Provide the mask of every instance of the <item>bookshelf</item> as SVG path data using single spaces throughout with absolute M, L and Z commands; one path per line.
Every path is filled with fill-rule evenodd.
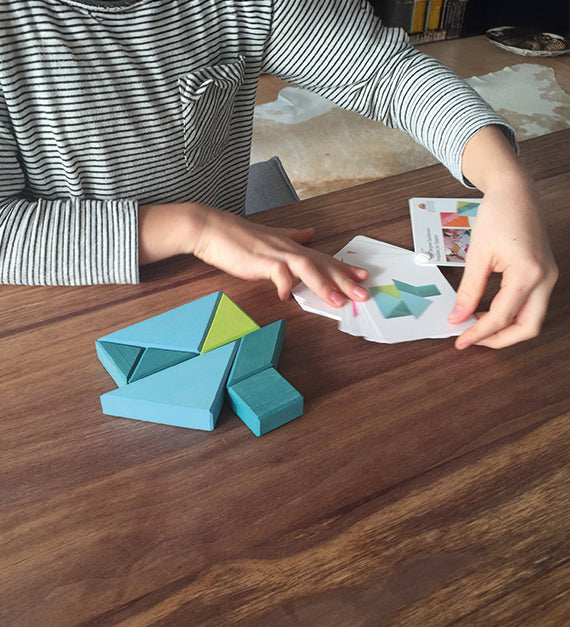
M 410 35 L 412 42 L 421 43 L 461 37 L 466 8 L 469 0 L 372 0 L 371 3 L 386 25 L 404 28 Z

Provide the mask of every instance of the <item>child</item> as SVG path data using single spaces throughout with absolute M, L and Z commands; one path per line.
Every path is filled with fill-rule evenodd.
M 365 0 L 0 0 L 0 281 L 7 283 L 40 284 L 81 284 L 138 281 L 138 265 L 182 253 L 191 254 L 240 278 L 273 280 L 281 299 L 287 298 L 295 280 L 300 279 L 331 305 L 341 306 L 347 297 L 363 301 L 368 295 L 359 284 L 367 273 L 303 246 L 312 236 L 313 230 L 272 229 L 251 224 L 236 215 L 243 211 L 248 168 L 253 106 L 258 77 L 267 72 L 327 97 L 340 105 L 404 130 L 431 150 L 459 179 L 484 191 L 464 275 L 450 320 L 458 323 L 474 312 L 491 271 L 503 272 L 504 282 L 488 313 L 456 340 L 458 349 L 477 342 L 498 348 L 537 334 L 557 273 L 544 232 L 532 182 L 515 157 L 513 131 L 462 81 L 434 60 L 415 51 L 402 30 L 384 28 Z

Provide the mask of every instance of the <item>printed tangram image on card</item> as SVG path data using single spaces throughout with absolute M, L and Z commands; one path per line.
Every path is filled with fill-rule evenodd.
M 373 299 L 385 318 L 390 318 L 412 316 L 418 320 L 424 312 L 431 303 L 429 296 L 439 296 L 441 293 L 435 284 L 415 286 L 404 282 L 393 279 L 392 284 L 383 286 L 371 286 L 370 291 Z
M 450 337 L 461 333 L 476 321 L 472 318 L 458 326 L 447 323 L 447 317 L 454 306 L 455 292 L 436 266 L 418 266 L 413 252 L 359 235 L 334 256 L 348 263 L 366 268 L 370 274 L 364 285 L 369 290 L 370 298 L 364 302 L 348 302 L 341 310 L 329 307 L 302 283 L 292 292 L 302 309 L 338 320 L 340 330 L 355 336 L 361 336 L 370 341 L 392 343 L 427 338 Z
M 409 202 L 410 212 L 417 263 L 424 265 L 437 265 L 464 266 L 471 239 L 471 230 L 475 221 L 480 200 L 476 199 L 430 198 L 412 198 Z
M 442 227 L 469 228 L 470 225 L 469 220 L 467 216 L 451 213 L 440 213 L 440 219 Z

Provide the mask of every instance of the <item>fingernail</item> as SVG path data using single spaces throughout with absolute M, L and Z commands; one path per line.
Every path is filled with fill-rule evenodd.
M 360 286 L 356 286 L 353 290 L 353 293 L 356 298 L 360 300 L 364 300 L 368 298 L 368 291 L 364 288 Z
M 461 318 L 461 310 L 459 307 L 455 307 L 449 315 L 447 320 L 451 323 L 455 323 L 457 321 Z
M 331 302 L 336 306 L 340 306 L 344 305 L 345 301 L 345 299 L 338 293 L 331 293 L 330 298 Z

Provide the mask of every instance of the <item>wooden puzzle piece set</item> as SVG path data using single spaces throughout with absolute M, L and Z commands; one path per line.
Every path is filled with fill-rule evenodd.
M 257 437 L 302 415 L 304 397 L 276 371 L 285 335 L 285 321 L 281 320 L 261 328 L 223 292 L 217 292 L 102 337 L 95 342 L 98 358 L 119 387 L 101 396 L 102 409 L 105 414 L 201 430 L 213 430 L 226 397 L 234 411 Z

